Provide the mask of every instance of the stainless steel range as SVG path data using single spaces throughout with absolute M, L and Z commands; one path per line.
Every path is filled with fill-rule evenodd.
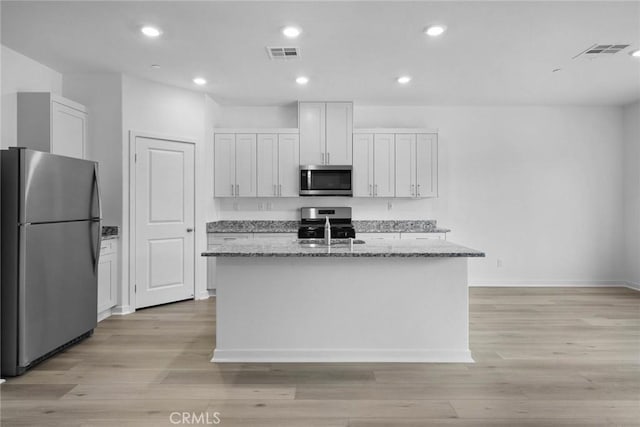
M 324 237 L 325 221 L 329 218 L 332 239 L 342 239 L 355 238 L 356 234 L 352 222 L 352 209 L 349 207 L 303 207 L 300 211 L 300 225 L 298 231 L 298 238 L 303 239 L 320 239 Z

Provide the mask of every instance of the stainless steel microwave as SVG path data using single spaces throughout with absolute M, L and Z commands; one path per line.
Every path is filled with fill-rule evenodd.
M 300 167 L 300 196 L 353 196 L 352 185 L 352 166 L 348 165 L 306 165 Z

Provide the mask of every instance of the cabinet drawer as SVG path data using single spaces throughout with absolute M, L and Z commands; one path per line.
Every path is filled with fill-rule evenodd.
M 208 233 L 208 244 L 220 244 L 226 242 L 224 241 L 229 241 L 241 239 L 253 239 L 253 233 Z
M 400 239 L 400 233 L 381 232 L 379 233 L 374 232 L 362 233 L 356 233 L 356 238 L 364 240 L 365 242 L 368 240 L 394 239 Z

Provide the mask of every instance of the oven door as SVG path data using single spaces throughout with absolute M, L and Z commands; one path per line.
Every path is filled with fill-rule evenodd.
M 352 196 L 352 166 L 334 166 L 314 165 L 300 166 L 300 196 Z

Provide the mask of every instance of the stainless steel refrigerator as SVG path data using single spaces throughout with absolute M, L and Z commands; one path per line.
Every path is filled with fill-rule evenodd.
M 1 372 L 3 376 L 15 376 L 60 350 L 92 334 L 97 322 L 97 271 L 101 234 L 101 213 L 97 163 L 23 148 L 11 148 L 0 151 L 1 169 L 1 289 L 1 320 L 0 324 Z

